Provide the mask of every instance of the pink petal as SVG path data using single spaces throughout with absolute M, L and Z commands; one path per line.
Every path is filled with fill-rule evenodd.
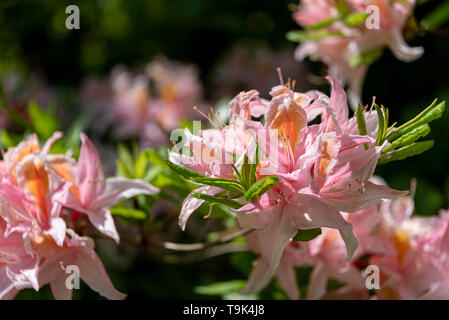
M 324 263 L 320 263 L 314 267 L 313 271 L 311 275 L 308 289 L 307 298 L 309 300 L 316 300 L 321 298 L 326 292 L 326 288 L 329 275 L 326 267 Z
M 50 283 L 50 287 L 55 300 L 71 300 L 72 298 L 72 290 L 68 289 L 66 286 L 66 280 L 67 278 L 63 276 Z
M 311 194 L 309 195 L 297 195 L 295 198 L 295 202 L 301 204 L 301 207 L 290 205 L 288 210 L 292 220 L 295 222 L 297 229 L 307 229 L 323 227 L 338 229 L 345 244 L 347 253 L 346 258 L 348 260 L 352 257 L 357 247 L 358 242 L 353 233 L 351 224 L 346 221 L 339 212 L 321 200 L 317 198 L 317 196 Z
M 99 208 L 107 208 L 111 207 L 121 200 L 130 198 L 140 194 L 151 195 L 158 193 L 159 189 L 154 187 L 148 183 L 142 180 L 137 179 L 133 180 L 120 177 L 112 177 L 107 180 L 105 186 L 104 190 L 99 197 L 95 201 L 94 207 Z
M 192 213 L 200 207 L 204 202 L 204 200 L 194 198 L 190 193 L 183 202 L 181 210 L 179 217 L 179 225 L 183 231 L 185 230 L 186 224 L 188 220 Z M 216 187 L 206 186 L 208 187 L 203 187 L 196 189 L 191 192 L 196 193 L 201 193 L 209 195 L 215 195 L 222 191 L 222 189 Z
M 80 273 L 81 279 L 87 283 L 90 288 L 107 298 L 113 300 L 118 300 L 125 299 L 126 295 L 116 290 L 110 280 L 104 267 L 102 263 L 95 252 L 91 249 L 87 247 L 82 247 L 79 251 L 77 255 L 77 264 L 80 269 Z
M 109 209 L 99 209 L 94 211 L 92 210 L 87 212 L 88 217 L 93 226 L 102 233 L 110 237 L 119 243 L 120 238 L 116 229 L 114 221 Z
M 346 94 L 344 90 L 340 84 L 336 80 L 331 77 L 327 76 L 326 79 L 331 83 L 332 89 L 330 99 L 330 104 L 336 115 L 336 119 L 339 125 L 342 126 L 347 123 L 348 119 L 348 107 Z
M 409 47 L 405 41 L 400 30 L 396 28 L 391 32 L 390 37 L 389 46 L 396 58 L 402 61 L 407 62 L 412 62 L 418 59 L 423 55 L 424 51 L 423 47 Z
M 85 205 L 90 203 L 95 200 L 98 195 L 100 195 L 104 187 L 104 175 L 99 155 L 97 150 L 93 144 L 83 132 L 81 138 L 82 144 L 78 161 L 77 168 L 78 188 L 79 186 L 81 202 Z
M 285 252 L 283 257 L 276 273 L 276 277 L 279 283 L 284 290 L 286 292 L 290 299 L 295 300 L 299 299 L 299 291 L 297 283 L 296 274 L 295 269 L 293 264 L 289 263 L 288 258 L 289 257 L 285 257 Z
M 0 300 L 7 300 L 12 299 L 15 294 L 16 290 L 14 285 L 12 281 L 10 280 L 6 274 L 6 268 L 1 266 L 0 271 Z
M 250 274 L 246 287 L 240 293 L 244 295 L 254 294 L 260 292 L 270 281 L 272 277 L 268 276 L 269 274 L 269 270 L 266 264 L 263 259 L 259 258 L 253 264 L 253 268 Z
M 283 208 L 280 214 L 275 215 L 275 220 L 264 227 L 255 231 L 261 253 L 270 271 L 270 277 L 275 272 L 279 264 L 285 248 L 297 232 L 297 227 L 293 225 L 288 213 Z
M 358 190 L 354 191 L 352 195 L 350 194 L 344 197 L 332 199 L 333 204 L 334 203 L 335 207 L 342 211 L 349 212 L 354 212 L 379 204 L 382 199 L 394 199 L 399 198 L 408 194 L 408 191 L 398 191 L 385 186 L 375 184 L 369 181 L 364 184 L 364 188 L 360 191 Z

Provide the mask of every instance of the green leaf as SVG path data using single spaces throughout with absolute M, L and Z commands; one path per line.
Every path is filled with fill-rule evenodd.
M 27 107 L 33 128 L 37 135 L 44 140 L 50 138 L 53 133 L 59 129 L 59 123 L 57 117 L 53 114 L 49 112 L 46 112 L 39 107 L 36 102 L 30 102 Z
M 191 180 L 195 178 L 198 178 L 207 177 L 203 175 L 194 171 L 181 167 L 167 160 L 166 162 L 167 164 L 170 168 L 171 169 L 178 174 L 189 180 Z
M 242 194 L 244 190 L 239 182 L 231 179 L 219 178 L 213 178 L 207 177 L 194 171 L 183 168 L 169 161 L 167 161 L 168 166 L 174 171 L 185 178 L 194 182 L 207 185 L 219 187 L 224 189 Z
M 65 136 L 65 144 L 67 148 L 72 150 L 74 151 L 79 149 L 80 143 L 80 135 L 83 130 L 85 124 L 89 117 L 90 113 L 91 112 L 85 112 L 79 116 L 74 122 L 70 128 Z
M 296 241 L 308 241 L 312 240 L 321 234 L 321 228 L 316 228 L 312 229 L 304 230 L 299 229 L 297 233 L 293 239 Z
M 252 185 L 250 187 L 246 192 L 245 195 L 246 200 L 250 202 L 258 198 L 264 193 L 271 188 L 280 181 L 279 180 L 278 178 L 273 176 L 269 176 L 269 177 L 264 178 L 256 182 Z
M 143 179 L 145 175 L 147 169 L 148 163 L 148 159 L 145 153 L 146 152 L 141 152 L 137 158 L 134 165 L 135 177 L 135 178 L 139 179 Z
M 204 286 L 198 286 L 194 288 L 194 292 L 198 294 L 207 295 L 219 296 L 240 291 L 244 289 L 246 285 L 246 280 L 230 280 L 232 281 L 218 282 Z
M 369 16 L 369 14 L 364 12 L 354 12 L 356 13 L 351 13 L 345 16 L 343 20 L 345 24 L 349 27 L 357 27 L 363 24 L 365 21 Z
M 434 140 L 427 141 L 417 142 L 407 146 L 401 148 L 396 150 L 389 154 L 387 154 L 379 159 L 378 164 L 379 165 L 385 164 L 394 161 L 406 159 L 406 158 L 420 154 L 432 148 L 434 144 Z
M 130 178 L 135 178 L 135 171 L 134 160 L 132 155 L 128 148 L 123 144 L 119 144 L 118 147 L 118 159 L 116 163 L 119 173 L 125 177 Z
M 200 193 L 192 193 L 193 198 L 204 200 L 209 203 L 214 204 L 222 204 L 227 206 L 233 209 L 238 209 L 240 208 L 244 205 L 236 201 L 218 197 Z
M 307 40 L 317 40 L 328 37 L 336 36 L 340 36 L 344 35 L 341 32 L 335 31 L 320 30 L 314 31 L 307 31 L 295 30 L 287 33 L 286 36 L 287 40 L 294 42 L 301 42 Z
M 3 131 L 0 131 L 0 135 L 1 145 L 6 149 L 16 146 L 22 139 L 22 137 L 21 136 L 9 133 L 5 130 L 1 130 Z
M 446 102 L 444 101 L 436 105 L 438 99 L 435 99 L 431 105 L 414 118 L 397 128 L 393 131 L 387 136 L 388 141 L 393 141 L 399 137 L 423 125 L 431 122 L 439 118 L 443 115 L 446 106 Z
M 368 66 L 372 64 L 380 58 L 383 52 L 382 48 L 377 48 L 361 54 L 360 55 L 356 55 L 349 58 L 348 62 L 351 67 L 355 68 L 361 65 L 368 65 Z
M 358 130 L 360 135 L 368 135 L 366 122 L 364 115 L 363 109 L 359 103 L 355 113 L 357 122 Z M 366 142 L 364 145 L 364 149 L 366 150 L 370 147 L 369 146 Z
M 144 220 L 148 217 L 144 211 L 122 207 L 114 207 L 110 209 L 112 215 L 119 216 L 128 219 L 140 220 Z
M 167 162 L 166 161 L 156 150 L 152 149 L 147 149 L 141 152 L 146 155 L 147 159 L 147 161 L 153 165 L 161 165 L 165 167 L 167 166 Z
M 349 14 L 349 10 L 346 4 L 345 0 L 336 0 L 336 7 L 338 11 L 342 16 L 347 16 L 345 15 Z
M 431 30 L 439 27 L 443 25 L 447 22 L 449 21 L 449 1 L 446 0 L 446 1 L 432 11 L 423 18 L 420 23 L 423 28 L 426 29 Z
M 235 180 L 222 178 L 196 177 L 198 178 L 192 178 L 191 181 L 202 184 L 219 187 L 220 188 L 231 191 L 241 194 L 243 194 L 244 190 L 241 184 Z
M 339 17 L 333 17 L 319 22 L 313 25 L 307 26 L 307 29 L 310 30 L 316 30 L 324 28 L 330 25 L 339 20 Z
M 385 120 L 383 111 L 374 101 L 374 104 L 373 104 L 376 110 L 378 118 L 378 132 L 376 141 L 376 145 L 378 146 L 382 144 L 383 140 L 384 133 L 386 128 L 385 127 Z
M 419 127 L 406 134 L 405 134 L 392 142 L 391 144 L 387 146 L 382 150 L 382 154 L 389 152 L 393 150 L 410 144 L 423 137 L 424 137 L 430 133 L 431 129 L 429 125 L 425 123 L 425 125 Z

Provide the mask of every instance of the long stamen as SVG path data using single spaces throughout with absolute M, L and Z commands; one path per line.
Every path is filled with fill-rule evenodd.
M 279 67 L 276 69 L 279 77 L 280 83 L 281 85 L 285 85 L 284 84 L 281 68 Z
M 219 113 L 218 111 L 216 115 L 217 121 L 219 121 L 222 126 L 224 127 L 226 126 L 224 122 L 221 118 L 220 115 L 220 111 Z
M 214 111 L 214 109 L 211 105 L 210 109 L 211 113 L 214 117 L 215 121 L 217 122 L 219 127 L 222 129 L 223 127 L 219 120 L 218 121 L 217 115 Z
M 197 106 L 194 106 L 193 109 L 199 113 L 207 119 L 209 119 L 207 115 L 200 110 L 199 110 Z

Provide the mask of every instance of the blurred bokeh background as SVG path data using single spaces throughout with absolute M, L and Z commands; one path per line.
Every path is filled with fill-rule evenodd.
M 242 90 L 258 89 L 266 97 L 270 88 L 279 82 L 275 67 L 281 67 L 285 76 L 297 79 L 296 89 L 300 91 L 316 88 L 328 93 L 329 89 L 322 77 L 327 71 L 322 64 L 309 61 L 299 63 L 294 61 L 293 54 L 296 45 L 286 40 L 285 33 L 298 27 L 291 18 L 292 0 L 233 0 L 221 1 L 199 0 L 16 0 L 1 0 L 0 5 L 0 71 L 3 105 L 25 106 L 29 100 L 35 100 L 45 108 L 54 108 L 63 129 L 69 128 L 74 120 L 87 108 L 79 97 L 87 78 L 107 78 L 118 65 L 132 71 L 143 70 L 156 58 L 163 56 L 170 60 L 194 66 L 202 89 L 202 104 L 215 105 L 223 98 L 230 98 Z M 252 254 L 244 252 L 233 253 L 194 262 L 199 257 L 163 258 L 143 244 L 138 246 L 124 242 L 119 247 L 111 246 L 108 240 L 98 240 L 96 245 L 115 286 L 133 298 L 167 299 L 216 298 L 227 290 L 219 287 L 215 293 L 199 286 L 221 281 L 246 279 L 251 267 Z M 405 122 L 437 98 L 449 101 L 449 32 L 420 32 L 410 32 L 410 44 L 425 47 L 424 57 L 411 64 L 399 62 L 387 49 L 379 60 L 372 65 L 367 76 L 363 98 L 367 104 L 375 94 L 377 101 L 389 108 L 392 121 Z M 436 140 L 435 146 L 425 154 L 379 167 L 376 172 L 394 188 L 409 189 L 412 177 L 418 179 L 415 200 L 417 214 L 432 215 L 449 206 L 449 111 L 443 118 L 433 124 L 431 137 Z M 165 220 L 166 240 L 194 242 L 204 238 L 194 227 L 188 228 L 185 234 L 181 234 L 176 225 L 176 207 L 161 203 L 156 210 L 169 211 L 173 214 Z M 114 172 L 116 141 L 110 134 L 86 126 L 85 131 L 104 144 L 102 158 Z M 80 30 L 69 30 L 65 27 L 66 7 L 75 3 L 80 9 Z M 426 1 L 414 12 L 418 22 L 443 1 Z M 47 286 L 38 293 L 28 290 L 21 292 L 17 298 L 51 298 L 50 290 Z M 259 297 L 266 298 L 286 298 L 274 281 Z M 84 287 L 74 293 L 74 298 L 99 298 L 97 294 Z M 20 125 L 2 123 L 11 133 L 20 134 Z M 200 217 L 191 224 L 213 225 Z M 306 275 L 311 270 L 301 269 L 299 273 Z M 241 283 L 236 281 L 227 284 L 238 287 Z M 307 276 L 300 275 L 300 281 Z

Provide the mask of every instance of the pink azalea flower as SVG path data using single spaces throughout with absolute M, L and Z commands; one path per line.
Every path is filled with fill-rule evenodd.
M 447 272 L 449 252 L 447 247 L 449 219 L 447 212 L 441 212 L 440 216 L 430 217 L 411 217 L 415 206 L 411 197 L 404 197 L 399 199 L 384 201 L 379 208 L 375 207 L 351 215 L 350 220 L 354 225 L 362 250 L 369 255 L 369 263 L 378 266 L 380 271 L 380 289 L 376 293 L 377 299 L 447 299 L 449 290 L 449 273 Z
M 340 85 L 330 78 L 333 90 L 330 98 L 319 92 L 297 93 L 282 85 L 273 88 L 271 92 L 273 97 L 269 103 L 258 100 L 256 92 L 241 93 L 230 102 L 230 125 L 202 131 L 197 137 L 187 132 L 188 145 L 197 144 L 199 152 L 188 154 L 171 153 L 170 158 L 173 162 L 211 177 L 229 178 L 233 171 L 229 164 L 221 162 L 226 153 L 235 152 L 236 158 L 235 164 L 238 169 L 244 155 L 248 154 L 257 141 L 260 145 L 261 154 L 256 172 L 257 181 L 270 174 L 278 177 L 280 182 L 254 202 L 247 203 L 236 212 L 241 228 L 255 229 L 253 239 L 264 263 L 258 270 L 258 283 L 265 283 L 276 274 L 286 247 L 299 230 L 325 227 L 339 230 L 342 239 L 346 247 L 346 259 L 351 258 L 357 247 L 357 240 L 354 236 L 351 224 L 341 215 L 340 211 L 355 212 L 379 203 L 383 199 L 396 198 L 404 194 L 370 181 L 383 147 L 374 145 L 377 126 L 373 113 L 366 113 L 370 136 L 359 136 L 355 119 L 349 117 L 346 96 Z M 204 201 L 190 196 L 184 201 L 179 223 L 183 229 L 188 218 Z M 256 110 L 265 108 L 265 126 L 251 120 L 252 105 L 257 105 Z M 221 188 L 205 186 L 193 192 L 215 195 L 221 192 Z M 223 134 L 229 129 L 236 138 L 230 149 Z M 320 124 L 308 125 L 309 121 L 320 114 L 322 119 Z M 260 270 L 265 270 L 264 280 L 260 279 Z M 210 161 L 204 160 L 204 150 Z M 367 151 L 363 144 L 369 145 Z M 273 139 L 280 143 L 273 144 Z
M 80 277 L 93 289 L 109 299 L 122 299 L 126 296 L 114 289 L 101 262 L 95 252 L 93 240 L 87 237 L 80 237 L 72 230 L 67 227 L 64 208 L 70 208 L 87 215 L 94 226 L 117 241 L 118 237 L 109 209 L 117 201 L 140 194 L 154 194 L 157 189 L 142 181 L 135 181 L 119 178 L 112 178 L 105 181 L 98 154 L 93 145 L 83 133 L 81 137 L 83 143 L 78 163 L 68 156 L 49 154 L 50 146 L 63 135 L 56 132 L 41 149 L 37 136 L 32 135 L 15 147 L 6 152 L 0 167 L 0 298 L 5 299 L 13 298 L 19 289 L 33 288 L 37 291 L 44 285 L 49 284 L 56 299 L 71 299 L 71 290 L 66 289 L 65 282 L 67 275 L 60 266 L 75 265 L 80 269 Z
M 345 285 L 346 291 L 361 292 L 365 289 L 365 281 L 361 270 L 356 267 L 352 262 L 345 259 L 346 253 L 345 245 L 341 237 L 335 229 L 323 229 L 323 234 L 308 242 L 300 242 L 292 240 L 289 245 L 285 248 L 278 267 L 274 275 L 283 289 L 291 299 L 299 299 L 299 291 L 294 267 L 313 266 L 307 293 L 307 299 L 313 300 L 323 298 L 326 293 L 326 287 L 329 279 L 336 280 Z M 266 286 L 271 279 L 265 275 L 271 271 L 263 259 L 260 258 L 255 261 L 253 269 L 249 277 L 247 285 L 241 294 L 250 294 L 257 293 Z M 252 234 L 247 236 L 247 241 L 252 251 L 261 254 L 256 237 Z
M 124 299 L 126 295 L 116 290 L 112 284 L 100 260 L 93 249 L 94 245 L 93 240 L 87 237 L 80 237 L 72 230 L 68 228 L 67 232 L 70 237 L 66 237 L 62 246 L 58 246 L 52 239 L 40 234 L 38 230 L 34 230 L 34 235 L 29 244 L 24 239 L 21 233 L 16 231 L 6 236 L 7 232 L 6 222 L 0 218 L 0 299 L 12 299 L 18 291 L 27 288 L 32 288 L 37 291 L 44 285 L 49 284 L 55 299 L 70 299 L 73 292 L 66 287 L 66 281 L 68 274 L 61 268 L 71 265 L 78 266 L 80 273 L 80 278 L 84 281 L 94 290 L 109 299 Z
M 109 208 L 121 200 L 133 197 L 139 194 L 144 194 L 148 195 L 157 193 L 158 189 L 141 180 L 134 180 L 118 177 L 109 178 L 105 180 L 103 171 L 98 153 L 91 141 L 83 134 L 81 135 L 82 145 L 79 160 L 75 167 L 69 168 L 67 172 L 60 171 L 60 174 L 64 175 L 69 182 L 64 189 L 64 190 L 55 195 L 54 200 L 61 205 L 87 215 L 91 223 L 101 232 L 111 237 L 117 242 L 120 240 L 112 217 Z
M 339 211 L 354 212 L 378 203 L 384 198 L 395 198 L 405 194 L 368 181 L 373 173 L 381 151 L 381 147 L 376 147 L 374 139 L 368 136 L 361 136 L 353 132 L 354 119 L 348 120 L 348 109 L 344 92 L 336 82 L 332 81 L 334 88 L 330 98 L 322 97 L 315 102 L 311 99 L 300 98 L 309 104 L 303 107 L 295 102 L 293 93 L 283 93 L 273 98 L 265 116 L 265 124 L 268 129 L 278 129 L 281 143 L 277 151 L 278 167 L 274 174 L 280 178 L 281 183 L 256 202 L 248 204 L 238 210 L 237 215 L 242 228 L 255 228 L 260 249 L 265 260 L 272 272 L 266 276 L 271 276 L 278 266 L 283 250 L 299 229 L 307 229 L 323 227 L 338 229 L 346 245 L 348 259 L 352 256 L 357 246 L 357 241 L 353 234 L 351 225 L 341 215 Z M 317 108 L 322 108 L 322 124 L 307 126 L 307 110 L 313 114 Z M 369 146 L 368 150 L 363 149 L 366 142 Z
M 190 118 L 192 111 L 192 107 L 200 103 L 201 101 L 202 90 L 197 70 L 193 65 L 184 65 L 180 63 L 166 59 L 165 57 L 159 57 L 147 66 L 146 70 L 149 77 L 153 82 L 156 90 L 158 99 L 155 102 L 154 106 L 155 110 L 154 115 L 164 130 L 170 131 L 178 127 L 181 121 L 185 118 Z
M 367 8 L 374 6 L 379 9 L 379 28 L 368 28 L 365 23 L 358 26 L 347 27 L 338 17 L 340 15 L 334 2 L 326 1 L 302 0 L 298 10 L 293 15 L 294 20 L 303 27 L 308 27 L 327 20 L 335 18 L 337 20 L 322 29 L 333 34 L 314 40 L 307 40 L 301 43 L 295 54 L 297 60 L 302 60 L 307 56 L 323 62 L 329 66 L 329 74 L 344 83 L 349 85 L 351 105 L 355 110 L 360 99 L 364 80 L 367 69 L 366 65 L 353 66 L 350 62 L 352 58 L 379 48 L 388 47 L 399 60 L 409 62 L 416 60 L 424 53 L 421 47 L 411 48 L 407 45 L 402 35 L 402 30 L 415 4 L 415 0 L 398 1 L 378 0 L 356 0 L 346 1 L 350 14 L 367 12 Z

